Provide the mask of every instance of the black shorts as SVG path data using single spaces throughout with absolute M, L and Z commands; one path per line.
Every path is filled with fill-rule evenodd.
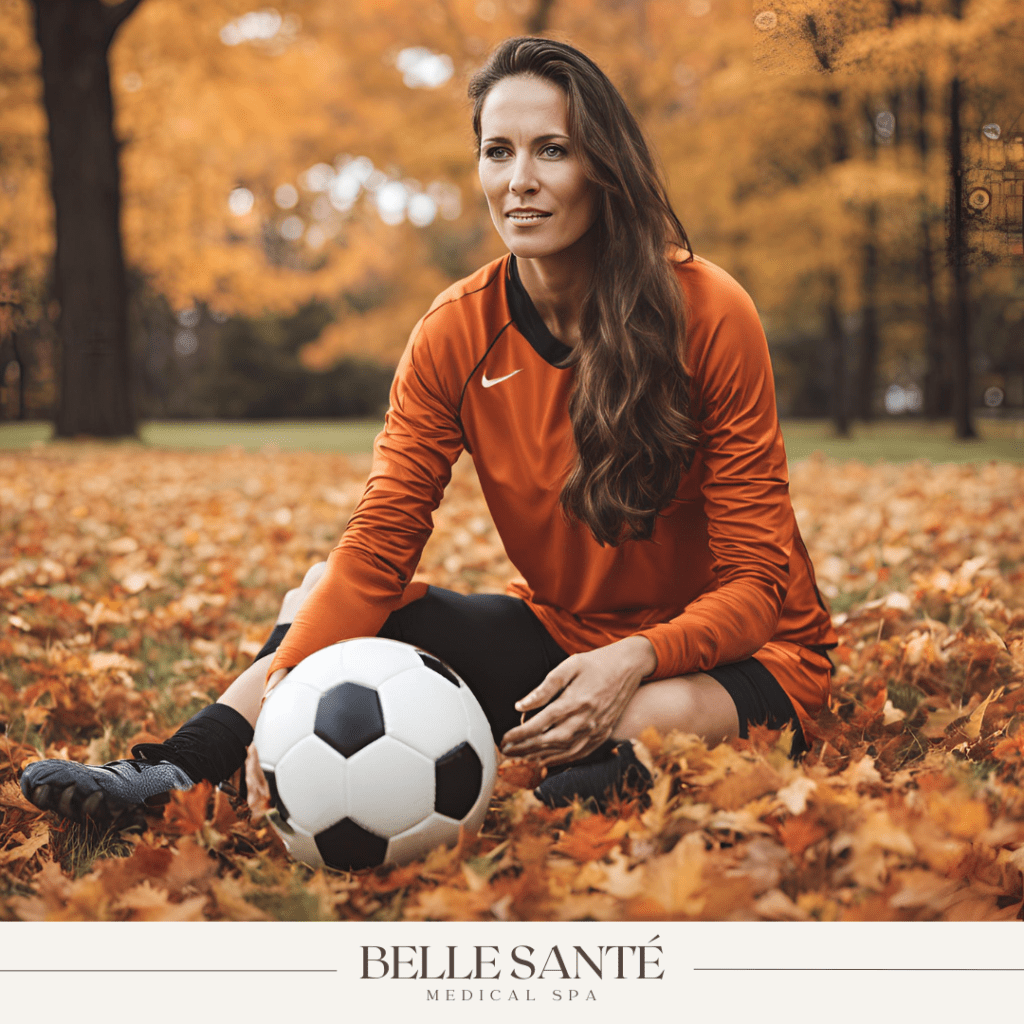
M 521 720 L 513 704 L 540 684 L 549 671 L 568 657 L 522 599 L 503 594 L 462 594 L 430 585 L 423 597 L 391 613 L 377 635 L 421 647 L 450 665 L 473 691 L 487 716 L 496 743 Z M 725 688 L 737 707 L 740 737 L 747 737 L 750 724 L 762 724 L 778 730 L 790 723 L 794 728 L 793 755 L 807 749 L 795 709 L 779 683 L 755 657 L 716 667 L 707 672 Z M 271 653 L 281 643 L 285 630 L 279 627 L 257 657 Z

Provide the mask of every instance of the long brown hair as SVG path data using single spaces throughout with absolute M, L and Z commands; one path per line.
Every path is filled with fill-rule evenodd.
M 566 94 L 570 137 L 587 176 L 601 190 L 600 211 L 594 227 L 595 269 L 580 312 L 580 340 L 562 365 L 577 367 L 569 408 L 577 456 L 559 498 L 567 520 L 584 522 L 599 543 L 616 546 L 626 540 L 651 538 L 658 513 L 670 503 L 679 487 L 682 469 L 691 466 L 697 437 L 690 414 L 690 376 L 685 367 L 685 311 L 682 293 L 665 249 L 672 242 L 692 252 L 686 233 L 673 210 L 642 131 L 613 84 L 594 62 L 572 46 L 543 38 L 519 37 L 501 42 L 469 84 L 469 98 L 474 102 L 473 126 L 479 151 L 481 110 L 490 88 L 506 77 L 529 74 L 557 85 Z

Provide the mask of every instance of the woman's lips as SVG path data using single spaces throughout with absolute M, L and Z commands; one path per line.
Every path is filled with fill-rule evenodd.
M 521 226 L 527 226 L 539 223 L 551 216 L 549 212 L 531 209 L 511 210 L 506 214 L 506 218 L 515 224 Z

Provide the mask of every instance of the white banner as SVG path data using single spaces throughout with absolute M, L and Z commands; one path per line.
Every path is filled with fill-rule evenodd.
M 950 1021 L 1019 1013 L 1024 966 L 1024 932 L 1019 923 L 689 923 L 685 922 L 467 923 L 396 923 L 0 924 L 3 1020 L 68 1019 L 77 1022 L 279 1020 L 347 1022 L 501 1020 L 627 1022 L 638 1013 L 665 1020 L 750 1021 L 770 1017 L 854 1022 L 903 1019 Z

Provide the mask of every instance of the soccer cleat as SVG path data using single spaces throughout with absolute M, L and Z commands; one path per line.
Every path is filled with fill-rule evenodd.
M 603 813 L 612 799 L 641 795 L 653 784 L 650 772 L 638 759 L 629 740 L 617 745 L 609 756 L 601 760 L 568 766 L 547 776 L 534 791 L 535 796 L 548 806 L 554 808 L 570 806 L 576 799 L 594 804 L 599 812 Z
M 117 760 L 102 766 L 86 765 L 55 759 L 31 763 L 23 772 L 20 782 L 23 795 L 36 806 L 78 823 L 90 820 L 103 827 L 144 828 L 143 805 L 149 802 L 160 802 L 158 798 L 173 789 L 188 790 L 194 783 L 181 768 L 167 761 Z

